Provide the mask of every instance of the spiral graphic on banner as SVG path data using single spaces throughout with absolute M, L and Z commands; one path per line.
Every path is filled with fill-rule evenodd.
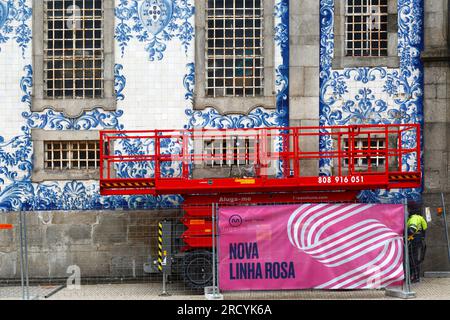
M 357 215 L 362 215 L 374 205 L 370 204 L 304 204 L 295 210 L 291 215 L 287 224 L 288 237 L 291 244 L 328 268 L 332 268 L 333 274 L 339 275 L 330 280 L 315 287 L 319 289 L 338 289 L 344 287 L 348 289 L 379 288 L 388 286 L 389 284 L 403 280 L 403 240 L 401 236 L 376 219 L 356 219 Z

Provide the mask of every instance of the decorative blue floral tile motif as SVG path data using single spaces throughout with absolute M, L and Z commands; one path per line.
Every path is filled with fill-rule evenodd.
M 126 139 L 125 134 L 114 147 L 115 155 L 144 155 L 155 154 L 155 140 L 148 138 L 138 138 Z M 119 163 L 115 165 L 115 172 L 118 178 L 153 178 L 155 175 L 155 164 L 152 160 L 147 162 L 135 162 Z M 182 171 L 182 161 L 165 161 L 160 164 L 161 177 L 168 178 L 181 177 Z M 181 154 L 182 150 L 182 146 L 180 142 L 177 138 L 164 138 L 166 139 L 161 139 L 159 145 L 161 154 Z
M 118 118 L 124 114 L 122 110 L 106 112 L 99 108 L 97 108 L 91 111 L 85 112 L 78 118 L 67 118 L 63 113 L 54 111 L 49 109 L 43 112 L 23 112 L 22 115 L 26 121 L 26 126 L 31 129 L 35 128 L 51 130 L 87 130 L 100 128 L 104 129 L 119 130 L 124 129 L 123 125 L 119 124 Z M 31 65 L 26 65 L 23 70 L 27 73 L 21 78 L 20 87 L 23 94 L 21 101 L 25 103 L 31 108 L 31 89 L 33 85 L 33 73 Z M 122 92 L 125 87 L 126 79 L 116 71 L 115 78 L 115 88 L 118 93 Z M 122 65 L 116 65 L 114 70 L 122 70 Z M 121 99 L 122 95 L 117 93 L 116 98 Z
M 239 114 L 233 115 L 224 115 L 213 108 L 195 111 L 190 106 L 185 112 L 188 117 L 188 122 L 185 126 L 186 129 L 199 128 L 211 128 L 222 129 L 245 128 L 274 127 L 284 127 L 289 125 L 289 0 L 279 0 L 275 2 L 274 11 L 274 16 L 278 21 L 274 28 L 275 35 L 274 40 L 278 50 L 281 52 L 281 63 L 276 69 L 275 88 L 276 86 L 276 111 L 269 111 L 260 107 L 254 109 L 246 115 Z M 187 65 L 188 71 L 184 78 L 183 82 L 186 90 L 185 99 L 189 101 L 192 107 L 193 101 L 193 93 L 195 81 L 195 68 L 193 63 Z M 281 138 L 276 144 L 276 150 L 281 151 L 283 146 Z M 278 161 L 278 174 L 282 173 L 282 162 Z
M 32 149 L 31 128 L 37 128 L 51 130 L 79 130 L 102 129 L 122 130 L 124 126 L 118 122 L 124 111 L 106 112 L 98 108 L 84 113 L 79 118 L 67 118 L 61 113 L 50 110 L 41 113 L 33 112 L 23 112 L 23 116 L 26 122 L 22 129 L 22 134 L 6 141 L 0 135 L 0 211 L 31 210 L 60 210 L 129 209 L 139 208 L 144 209 L 173 207 L 177 206 L 182 202 L 182 198 L 176 195 L 164 196 L 114 196 L 104 197 L 100 196 L 98 181 L 72 181 L 66 182 L 58 181 L 35 184 L 30 181 L 33 167 L 32 160 Z M 32 74 L 32 67 L 28 64 L 24 69 L 26 73 L 20 81 L 20 87 L 23 93 L 22 101 L 29 106 L 31 102 Z M 115 85 L 117 94 L 125 88 L 126 79 L 117 71 Z M 170 167 L 166 169 L 167 174 L 175 174 Z M 116 65 L 116 70 L 122 70 L 121 65 Z M 168 144 L 168 148 L 172 147 Z
M 31 30 L 29 26 L 32 15 L 32 9 L 28 4 L 28 0 L 16 0 L 18 1 L 10 0 L 6 1 L 4 0 L 0 0 L 0 53 L 1 51 L 1 45 L 12 39 L 14 39 L 22 51 L 22 56 L 25 57 L 25 50 L 28 48 L 31 41 Z
M 283 125 L 284 114 L 282 114 L 277 111 L 268 112 L 262 108 L 256 108 L 247 115 L 225 115 L 221 114 L 216 110 L 212 108 L 206 108 L 208 109 L 196 111 L 189 109 L 186 110 L 186 114 L 189 118 L 188 123 L 185 127 L 186 129 L 197 128 L 233 129 L 238 128 L 250 128 L 273 127 L 279 127 Z
M 158 35 L 169 23 L 173 13 L 173 3 L 168 0 L 145 0 L 141 6 L 139 12 L 139 16 L 141 21 L 143 25 L 152 36 Z
M 115 64 L 114 70 L 114 74 L 115 84 L 114 82 L 115 87 L 115 91 L 116 99 L 117 101 L 126 99 L 123 93 L 124 88 L 125 90 L 126 82 L 126 77 L 121 73 L 123 69 L 123 65 L 119 64 Z
M 279 127 L 283 125 L 285 114 L 277 111 L 268 112 L 262 108 L 257 108 L 255 109 L 247 115 L 223 115 L 213 108 L 208 108 L 196 111 L 191 108 L 186 108 L 185 113 L 188 117 L 188 122 L 184 127 L 185 129 L 204 128 L 230 129 L 235 128 L 247 128 L 270 127 Z M 195 83 L 195 63 L 191 63 L 187 65 L 188 73 L 184 76 L 183 83 L 186 90 L 185 98 L 192 106 Z
M 334 51 L 334 0 L 320 0 L 320 45 L 320 125 L 374 124 L 399 124 L 416 123 L 423 124 L 423 69 L 420 59 L 420 53 L 423 48 L 423 0 L 398 0 L 398 50 L 400 58 L 400 69 L 391 69 L 379 67 L 371 68 L 349 68 L 342 70 L 332 70 L 332 62 Z M 384 190 L 370 191 L 364 191 L 359 196 L 361 200 L 373 202 L 401 202 L 405 197 L 417 201 L 421 199 L 421 189 L 395 191 L 389 192 Z M 410 157 L 403 157 L 402 162 L 403 169 L 409 170 L 417 164 L 417 160 Z M 321 174 L 328 175 L 331 171 L 331 159 L 324 159 L 320 164 Z M 320 140 L 320 150 L 326 150 L 332 148 L 332 141 L 326 137 Z M 403 145 L 413 147 L 416 143 L 411 136 L 403 135 L 402 140 Z M 356 92 L 350 89 L 350 84 L 359 88 Z
M 194 14 L 193 0 L 121 0 L 115 10 L 115 15 L 119 22 L 116 26 L 115 33 L 115 37 L 119 44 L 123 58 L 126 48 L 131 40 L 135 39 L 146 44 L 145 49 L 148 53 L 151 61 L 163 59 L 163 56 L 166 49 L 166 43 L 175 38 L 179 40 L 184 48 L 186 53 L 190 44 L 194 38 L 194 28 L 190 21 Z
M 197 128 L 216 128 L 220 129 L 270 127 L 281 127 L 289 125 L 289 20 L 289 0 L 279 0 L 275 2 L 274 13 L 274 17 L 278 18 L 278 22 L 275 26 L 275 33 L 274 40 L 276 45 L 281 52 L 282 62 L 276 69 L 276 75 L 275 84 L 277 92 L 276 101 L 276 111 L 268 111 L 263 108 L 256 108 L 247 115 L 223 115 L 213 108 L 208 108 L 204 110 L 194 111 L 190 106 L 185 112 L 188 117 L 188 122 L 185 126 L 186 129 Z M 185 99 L 189 101 L 192 107 L 193 101 L 193 93 L 195 82 L 195 67 L 193 62 L 187 65 L 188 72 L 184 78 L 183 83 L 186 90 Z
M 277 111 L 281 114 L 281 119 L 279 126 L 289 126 L 289 0 L 280 0 L 275 4 L 274 15 L 279 21 L 275 26 L 275 35 L 274 40 L 276 44 L 281 52 L 282 63 L 276 69 L 276 78 L 275 82 L 277 89 Z
M 6 21 L 9 15 L 10 3 L 7 3 L 2 0 L 0 0 L 0 28 L 2 28 Z

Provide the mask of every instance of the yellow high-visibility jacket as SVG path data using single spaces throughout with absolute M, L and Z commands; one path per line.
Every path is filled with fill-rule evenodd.
M 414 214 L 407 220 L 407 227 L 410 228 L 410 227 L 414 229 L 416 234 L 417 231 L 418 232 L 427 230 L 427 223 L 425 219 L 420 215 Z

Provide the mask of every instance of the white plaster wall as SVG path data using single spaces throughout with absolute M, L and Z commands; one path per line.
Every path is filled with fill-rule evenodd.
M 23 56 L 22 51 L 13 38 L 4 43 L 0 44 L 0 134 L 6 142 L 15 136 L 22 134 L 21 128 L 25 122 L 22 116 L 22 112 L 30 110 L 26 104 L 21 102 L 21 99 L 23 94 L 20 89 L 20 79 L 26 73 L 23 69 L 25 65 L 31 64 L 31 43 L 26 50 Z M 9 24 L 15 28 L 18 23 L 16 20 Z M 10 38 L 15 37 L 13 33 L 8 35 Z
M 186 90 L 183 85 L 183 79 L 188 71 L 186 67 L 188 63 L 193 63 L 195 59 L 194 40 L 186 51 L 182 43 L 176 38 L 164 42 L 167 46 L 162 59 L 151 61 L 148 53 L 145 49 L 146 43 L 140 42 L 134 38 L 129 43 L 122 57 L 118 43 L 116 40 L 115 62 L 124 66 L 122 72 L 125 76 L 127 83 L 123 92 L 125 99 L 118 102 L 117 108 L 124 111 L 121 121 L 127 129 L 149 130 L 154 129 L 181 129 L 186 123 L 187 117 L 184 110 L 193 106 L 185 99 Z M 190 18 L 190 23 L 194 26 L 194 17 Z M 121 22 L 116 18 L 116 24 Z

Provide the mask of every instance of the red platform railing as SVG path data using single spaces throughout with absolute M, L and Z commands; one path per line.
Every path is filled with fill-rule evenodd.
M 208 194 L 258 192 L 287 192 L 339 190 L 356 190 L 380 188 L 412 188 L 421 186 L 420 124 L 398 125 L 367 125 L 242 129 L 221 130 L 215 129 L 128 131 L 100 131 L 100 192 L 104 195 L 131 194 Z

